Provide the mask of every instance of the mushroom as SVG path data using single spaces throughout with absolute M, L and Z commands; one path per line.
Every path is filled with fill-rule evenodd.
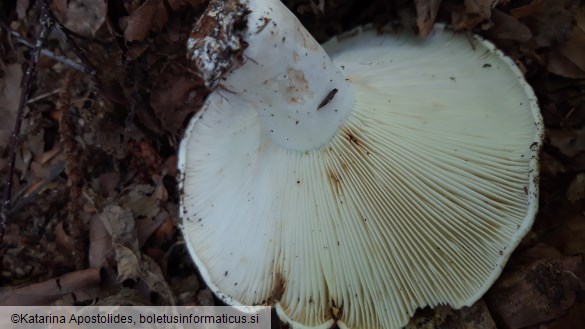
M 190 121 L 179 149 L 182 230 L 189 252 L 206 283 L 221 300 L 230 305 L 274 305 L 280 318 L 295 328 L 328 328 L 336 323 L 341 328 L 401 328 L 420 307 L 448 304 L 458 309 L 478 300 L 499 276 L 509 256 L 532 225 L 538 206 L 538 154 L 543 136 L 543 125 L 534 93 L 515 64 L 492 45 L 478 36 L 467 38 L 440 25 L 424 40 L 409 32 L 380 34 L 365 27 L 319 45 L 279 0 L 213 0 L 188 39 L 188 54 L 212 91 L 200 111 Z

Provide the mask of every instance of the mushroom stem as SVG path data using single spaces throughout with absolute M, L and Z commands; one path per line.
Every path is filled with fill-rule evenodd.
M 284 148 L 301 151 L 316 149 L 330 141 L 353 108 L 354 97 L 348 82 L 323 49 L 294 16 L 279 0 L 233 0 L 229 1 L 212 1 L 203 17 L 196 26 L 189 42 L 190 54 L 210 87 L 217 87 L 224 99 L 229 102 L 241 98 L 257 111 L 267 137 Z

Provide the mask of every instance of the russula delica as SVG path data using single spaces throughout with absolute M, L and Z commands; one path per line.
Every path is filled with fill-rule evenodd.
M 480 37 L 468 38 L 437 25 L 433 34 L 424 40 L 412 33 L 391 34 L 362 29 L 319 45 L 285 6 L 278 0 L 212 1 L 194 29 L 188 44 L 188 53 L 212 92 L 187 129 L 179 151 L 182 229 L 188 249 L 205 282 L 220 299 L 231 305 L 274 305 L 280 318 L 295 328 L 328 328 L 337 323 L 340 328 L 358 329 L 399 328 L 407 323 L 417 308 L 447 304 L 457 308 L 476 302 L 496 280 L 509 256 L 532 225 L 538 206 L 538 155 L 544 130 L 534 93 L 512 61 Z

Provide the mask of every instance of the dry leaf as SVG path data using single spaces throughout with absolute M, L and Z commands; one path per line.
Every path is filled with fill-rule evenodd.
M 128 17 L 127 24 L 124 33 L 124 37 L 127 42 L 138 41 L 144 40 L 148 35 L 150 31 L 160 31 L 168 19 L 168 15 L 162 0 L 148 0 L 137 9 Z
M 142 259 L 142 268 L 141 279 L 146 285 L 149 288 L 150 292 L 156 292 L 162 300 L 160 304 L 167 305 L 175 305 L 176 301 L 175 297 L 158 264 L 152 259 L 148 256 L 144 255 Z
M 566 77 L 576 79 L 581 79 L 585 78 L 585 8 L 581 8 L 575 18 L 576 22 L 569 40 L 552 53 L 549 61 L 548 68 L 550 72 Z
M 466 13 L 471 14 L 475 14 L 479 16 L 484 19 L 489 19 L 491 16 L 492 6 L 493 0 L 464 0 Z
M 432 310 L 419 310 L 404 329 L 496 329 L 496 326 L 484 301 L 481 299 L 469 307 L 466 307 L 456 310 L 448 306 L 439 306 Z
M 0 91 L 0 111 L 2 118 L 0 121 L 0 146 L 3 148 L 8 143 L 14 127 L 21 90 L 22 70 L 20 64 L 15 64 L 4 66 L 1 62 L 0 65 Z
M 115 204 L 108 204 L 100 215 L 100 218 L 109 234 L 112 236 L 112 241 L 114 245 L 118 244 L 127 247 L 135 253 L 139 253 L 139 245 L 136 232 L 134 219 L 132 213 L 129 209 L 125 209 Z
M 511 9 L 510 13 L 513 17 L 517 19 L 524 17 L 530 16 L 534 16 L 538 15 L 542 11 L 544 3 L 547 0 L 534 0 L 529 4 L 517 8 Z
M 133 186 L 128 193 L 121 197 L 119 203 L 124 206 L 125 209 L 130 209 L 135 217 L 144 217 L 150 219 L 155 217 L 160 211 L 159 201 L 153 196 L 155 189 L 152 185 L 138 184 Z
M 181 130 L 185 120 L 193 111 L 201 106 L 206 90 L 203 86 L 202 81 L 180 68 L 174 65 L 168 65 L 161 73 L 157 75 L 150 97 L 150 104 L 159 119 L 164 130 L 175 133 Z
M 577 2 L 573 0 L 543 0 L 542 8 L 537 15 L 526 17 L 523 20 L 524 23 L 532 28 L 536 43 L 538 47 L 548 47 L 556 45 L 567 40 L 573 28 L 573 22 L 576 11 L 576 6 Z
M 80 34 L 87 36 L 94 36 L 104 23 L 106 18 L 107 6 L 105 0 L 54 0 L 53 5 L 55 12 L 62 23 L 68 28 Z
M 502 12 L 498 10 L 494 10 L 492 14 L 493 27 L 488 30 L 486 34 L 492 38 L 495 38 L 522 42 L 526 42 L 532 38 L 532 34 L 529 28 L 519 21 L 513 17 Z
M 579 201 L 583 200 L 585 195 L 585 173 L 580 173 L 574 178 L 569 187 L 566 193 L 566 196 L 569 201 L 574 204 Z
M 507 328 L 514 329 L 523 328 L 552 320 L 562 315 L 572 306 L 576 299 L 578 291 L 582 290 L 580 278 L 583 274 L 583 256 L 572 256 L 553 259 L 547 258 L 537 260 L 519 271 L 511 271 L 503 275 L 490 290 L 487 295 L 487 301 L 493 314 L 504 322 Z
M 568 129 L 552 129 L 547 130 L 552 145 L 558 148 L 562 154 L 571 157 L 575 156 L 576 154 L 585 150 L 585 127 L 578 130 Z
M 23 19 L 27 16 L 27 10 L 30 4 L 30 0 L 17 0 L 16 5 L 16 10 L 18 18 L 22 20 Z
M 436 329 L 497 329 L 496 325 L 483 299 L 481 299 L 469 307 L 464 307 L 458 310 L 452 310 L 451 308 L 444 306 L 438 307 L 435 312 Z
M 108 257 L 113 254 L 114 249 L 112 243 L 112 239 L 101 219 L 97 215 L 93 215 L 90 219 L 89 242 L 89 247 L 88 258 L 89 266 L 94 268 L 106 266 L 108 262 Z
M 419 31 L 420 37 L 425 37 L 432 31 L 437 15 L 441 2 L 441 0 L 415 0 L 416 9 L 417 13 L 417 24 Z

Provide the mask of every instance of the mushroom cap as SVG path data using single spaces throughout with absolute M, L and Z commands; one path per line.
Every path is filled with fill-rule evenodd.
M 220 299 L 231 305 L 274 304 L 280 317 L 296 328 L 328 328 L 336 321 L 340 328 L 399 328 L 406 324 L 417 308 L 447 304 L 457 308 L 475 303 L 495 281 L 515 247 L 531 227 L 538 207 L 538 154 L 543 136 L 543 126 L 535 95 L 514 63 L 488 42 L 476 36 L 470 39 L 439 27 L 425 40 L 407 32 L 379 35 L 373 30 L 359 30 L 323 45 L 353 87 L 356 106 L 327 145 L 309 151 L 289 150 L 275 143 L 263 132 L 257 109 L 238 95 L 220 89 L 210 94 L 201 111 L 190 122 L 179 150 L 182 229 L 188 249 L 205 282 Z

